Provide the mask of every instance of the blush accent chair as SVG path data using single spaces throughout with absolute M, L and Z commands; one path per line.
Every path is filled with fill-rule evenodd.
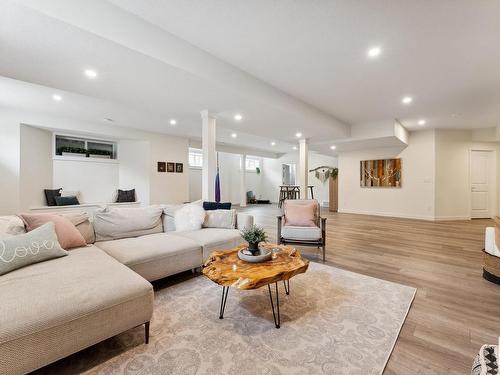
M 322 218 L 320 215 L 320 206 L 317 200 L 311 199 L 309 200 L 285 200 L 283 206 L 283 214 L 277 217 L 278 221 L 277 230 L 277 240 L 278 244 L 287 244 L 303 246 L 311 246 L 323 249 L 322 250 L 322 258 L 324 263 L 326 259 L 326 218 Z M 314 211 L 314 215 L 309 226 L 301 225 L 294 225 L 289 221 L 287 221 L 287 211 L 293 210 L 295 205 L 311 205 L 311 204 L 315 206 Z

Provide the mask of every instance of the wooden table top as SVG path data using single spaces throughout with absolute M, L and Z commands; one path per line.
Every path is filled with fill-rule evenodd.
M 280 249 L 273 252 L 273 259 L 260 263 L 254 263 L 246 262 L 240 259 L 237 254 L 239 250 L 246 247 L 246 245 L 241 245 L 230 251 L 214 251 L 206 261 L 203 267 L 202 273 L 217 284 L 228 287 L 230 286 L 240 289 L 254 289 L 283 280 L 287 280 L 296 275 L 301 273 L 305 273 L 309 265 L 309 261 L 302 258 L 299 251 L 292 247 L 288 246 L 269 244 L 261 244 L 261 247 L 272 249 Z

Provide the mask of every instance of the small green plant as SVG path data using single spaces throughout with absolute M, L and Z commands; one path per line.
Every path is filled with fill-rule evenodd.
M 264 228 L 260 227 L 256 225 L 254 225 L 250 228 L 248 228 L 241 231 L 241 234 L 242 238 L 250 244 L 255 244 L 257 243 L 266 241 L 267 237 Z

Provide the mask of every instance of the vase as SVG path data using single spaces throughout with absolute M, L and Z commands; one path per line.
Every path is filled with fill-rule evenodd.
M 256 243 L 249 243 L 248 250 L 251 254 L 255 256 L 255 255 L 259 255 L 260 252 L 259 247 L 259 242 L 254 242 Z

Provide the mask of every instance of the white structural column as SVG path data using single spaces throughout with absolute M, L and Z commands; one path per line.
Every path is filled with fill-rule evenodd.
M 299 177 L 300 185 L 301 199 L 308 199 L 309 192 L 308 191 L 308 139 L 300 139 L 299 142 Z
M 214 201 L 215 197 L 215 181 L 217 165 L 216 147 L 216 117 L 207 110 L 201 111 L 202 125 L 202 147 L 203 155 L 202 178 L 202 199 L 205 201 Z
M 240 206 L 242 207 L 246 207 L 247 203 L 246 190 L 246 155 L 241 153 L 240 158 Z

